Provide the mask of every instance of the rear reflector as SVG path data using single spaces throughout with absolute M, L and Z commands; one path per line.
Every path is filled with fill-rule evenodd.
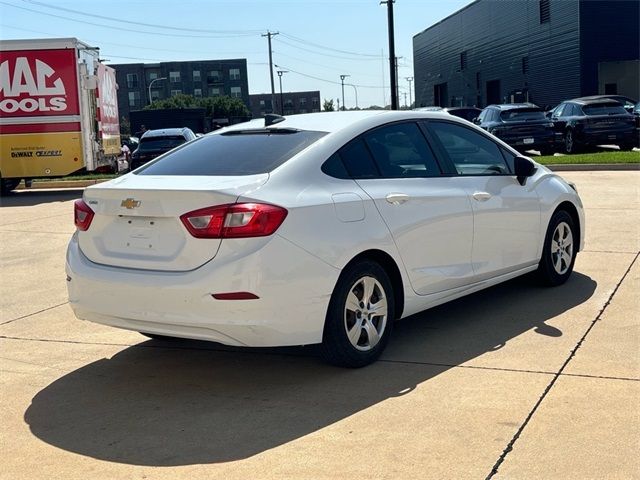
M 74 223 L 78 230 L 85 231 L 89 229 L 91 223 L 94 216 L 94 211 L 81 199 L 79 199 L 74 202 Z
M 246 292 L 231 292 L 227 293 L 220 293 L 212 294 L 212 297 L 218 300 L 250 300 L 259 299 L 259 297 L 252 293 Z
M 200 209 L 185 214 L 179 217 L 191 235 L 197 238 L 242 238 L 267 236 L 273 234 L 279 227 L 287 216 L 287 209 L 269 204 L 249 203 L 240 203 L 238 204 L 228 204 Z

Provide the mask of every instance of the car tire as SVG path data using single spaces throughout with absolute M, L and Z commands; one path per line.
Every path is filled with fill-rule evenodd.
M 554 149 L 549 147 L 545 147 L 547 148 L 542 148 L 539 150 L 540 154 L 540 156 L 552 156 L 554 153 Z
M 619 145 L 620 150 L 625 151 L 632 151 L 635 146 L 633 143 L 627 143 Z
M 329 363 L 342 367 L 357 368 L 365 366 L 375 361 L 380 355 L 386 346 L 392 331 L 395 318 L 395 305 L 393 288 L 388 275 L 380 265 L 372 261 L 363 261 L 347 268 L 341 275 L 332 294 L 327 313 L 320 352 L 323 359 Z
M 578 153 L 580 149 L 580 145 L 579 145 L 574 132 L 572 129 L 567 129 L 564 136 L 564 147 L 565 153 L 570 154 Z
M 21 180 L 21 179 L 12 178 L 8 178 L 4 179 L 0 178 L 0 197 L 8 194 L 18 186 Z
M 551 286 L 557 286 L 566 282 L 572 273 L 579 244 L 579 238 L 574 221 L 570 214 L 564 210 L 560 210 L 555 212 L 551 218 L 546 232 L 542 256 L 539 263 L 537 272 L 540 280 L 544 285 Z

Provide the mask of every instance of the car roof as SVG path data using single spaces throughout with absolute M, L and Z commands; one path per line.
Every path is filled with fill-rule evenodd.
M 521 109 L 528 108 L 526 109 L 537 108 L 541 108 L 536 105 L 532 103 L 513 103 L 509 104 L 496 104 L 490 105 L 486 108 L 496 108 L 505 111 L 517 109 Z
M 285 116 L 283 121 L 265 127 L 265 119 L 261 118 L 223 128 L 212 133 L 223 133 L 231 131 L 243 130 L 290 129 L 320 131 L 329 133 L 336 132 L 351 127 L 360 122 L 382 124 L 388 122 L 403 120 L 436 118 L 441 119 L 452 119 L 451 115 L 442 111 L 409 111 L 370 110 L 366 111 L 323 112 Z
M 159 137 L 176 136 L 183 136 L 187 127 L 181 128 L 170 128 L 153 130 L 149 130 L 145 132 L 141 138 Z
M 480 111 L 482 109 L 472 106 L 461 106 L 459 107 L 445 107 L 444 110 L 448 111 L 467 110 L 476 110 Z
M 614 104 L 623 105 L 616 100 L 609 97 L 602 97 L 592 98 L 583 97 L 570 100 L 564 103 L 571 102 L 580 105 L 601 105 Z
M 575 100 L 595 100 L 599 99 L 610 100 L 614 100 L 618 101 L 618 99 L 627 100 L 635 104 L 637 101 L 629 97 L 622 95 L 615 94 L 613 95 L 595 95 L 580 97 Z

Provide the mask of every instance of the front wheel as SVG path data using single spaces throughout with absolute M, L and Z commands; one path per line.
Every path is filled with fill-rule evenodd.
M 16 188 L 20 184 L 21 179 L 12 178 L 8 178 L 4 179 L 0 178 L 0 195 L 6 195 Z
M 546 233 L 544 246 L 541 259 L 537 270 L 539 278 L 545 285 L 552 286 L 557 286 L 566 282 L 571 274 L 573 269 L 576 257 L 579 240 L 573 218 L 565 210 L 561 210 L 554 213 L 551 219 Z
M 565 133 L 564 140 L 564 148 L 566 153 L 569 154 L 577 153 L 580 147 L 574 133 L 572 129 L 568 129 Z
M 380 265 L 371 261 L 364 261 L 346 269 L 338 281 L 331 298 L 328 309 L 320 352 L 323 358 L 328 362 L 338 366 L 354 368 L 366 366 L 378 358 L 386 346 L 393 327 L 395 307 L 393 289 L 389 277 Z

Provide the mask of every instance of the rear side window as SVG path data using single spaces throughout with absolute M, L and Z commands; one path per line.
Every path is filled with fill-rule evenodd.
M 358 139 L 348 144 L 339 151 L 343 164 L 351 178 L 356 179 L 378 178 L 380 175 L 375 163 L 362 139 Z
M 136 173 L 140 175 L 231 176 L 268 173 L 284 163 L 298 153 L 324 136 L 326 132 L 274 129 L 272 130 L 258 130 L 234 131 L 221 134 L 207 135 L 199 138 L 149 164 Z
M 628 113 L 621 104 L 617 103 L 612 103 L 610 104 L 603 104 L 585 105 L 583 108 L 585 115 L 606 115 L 623 114 Z

